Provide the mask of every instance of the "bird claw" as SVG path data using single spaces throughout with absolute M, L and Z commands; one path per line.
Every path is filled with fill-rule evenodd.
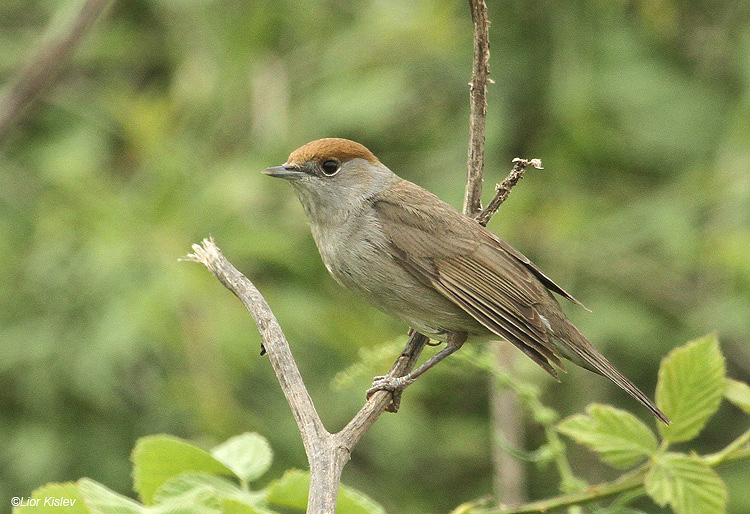
M 367 400 L 375 393 L 379 391 L 386 391 L 392 393 L 391 403 L 385 408 L 389 412 L 396 412 L 398 411 L 403 390 L 415 380 L 405 376 L 401 377 L 376 376 L 374 377 L 372 387 L 367 390 Z
M 387 376 L 374 376 L 372 387 L 367 392 L 368 398 L 377 391 L 383 391 L 396 392 L 402 390 L 415 381 L 407 377 L 394 377 L 390 378 Z

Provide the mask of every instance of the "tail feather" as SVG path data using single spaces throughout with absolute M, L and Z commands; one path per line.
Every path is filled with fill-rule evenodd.
M 591 361 L 595 371 L 608 378 L 640 403 L 655 415 L 659 420 L 668 425 L 670 424 L 670 420 L 655 404 L 649 397 L 645 394 L 631 381 L 610 363 L 600 354 L 597 351 Z
M 606 377 L 630 395 L 645 407 L 662 422 L 669 425 L 671 420 L 656 406 L 654 402 L 631 381 L 611 364 L 573 325 L 569 324 L 575 333 L 569 334 L 574 342 L 564 341 L 557 341 L 557 348 L 564 357 L 578 365 Z

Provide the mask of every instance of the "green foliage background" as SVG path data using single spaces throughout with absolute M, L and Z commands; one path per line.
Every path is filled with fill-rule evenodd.
M 128 456 L 137 437 L 163 431 L 211 446 L 241 432 L 254 431 L 267 437 L 277 454 L 269 477 L 306 463 L 299 436 L 266 359 L 257 356 L 259 336 L 241 305 L 198 265 L 176 262 L 201 238 L 212 234 L 229 258 L 261 287 L 285 330 L 328 429 L 339 429 L 362 403 L 367 378 L 332 390 L 334 374 L 356 361 L 359 348 L 403 337 L 405 328 L 336 286 L 321 264 L 298 204 L 287 185 L 259 174 L 306 141 L 331 135 L 362 141 L 390 168 L 460 207 L 465 173 L 472 26 L 465 2 L 441 0 L 293 1 L 138 0 L 118 3 L 100 20 L 56 85 L 26 115 L 0 149 L 0 499 L 26 495 L 41 484 L 87 476 L 125 494 L 132 490 Z M 546 170 L 529 172 L 490 226 L 594 311 L 567 309 L 576 323 L 619 368 L 648 391 L 653 391 L 659 361 L 673 346 L 716 329 L 731 377 L 748 381 L 750 367 L 750 4 L 740 1 L 490 1 L 492 55 L 487 138 L 486 197 L 507 172 L 513 156 L 542 158 Z M 469 373 L 455 362 L 425 376 L 405 396 L 401 413 L 382 417 L 354 453 L 343 479 L 396 513 L 441 512 L 491 491 L 487 377 Z M 79 2 L 7 0 L 0 5 L 0 81 L 6 85 L 39 44 L 76 11 Z M 628 397 L 594 375 L 575 369 L 558 385 L 520 359 L 521 375 L 545 388 L 545 401 L 567 416 L 595 401 L 612 403 L 648 418 Z M 738 412 L 726 404 L 698 440 L 702 451 L 719 449 L 742 430 Z M 746 464 L 720 469 L 730 488 L 729 512 L 739 514 L 750 507 Z M 555 493 L 554 470 L 529 467 L 531 496 Z M 612 476 L 589 455 L 581 451 L 576 470 L 593 480 Z M 528 447 L 542 439 L 537 427 L 528 424 Z M 373 374 L 389 367 L 385 359 L 373 365 Z

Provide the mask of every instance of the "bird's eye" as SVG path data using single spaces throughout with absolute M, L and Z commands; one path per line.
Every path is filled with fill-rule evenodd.
M 323 173 L 327 176 L 332 176 L 336 174 L 340 169 L 340 165 L 338 161 L 334 160 L 327 160 L 321 164 Z

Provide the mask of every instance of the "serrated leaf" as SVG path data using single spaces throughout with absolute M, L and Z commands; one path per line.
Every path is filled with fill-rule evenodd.
M 726 379 L 726 387 L 724 395 L 727 400 L 744 411 L 750 414 L 750 387 L 746 383 L 731 379 Z
M 284 473 L 282 478 L 269 484 L 267 498 L 269 503 L 282 507 L 305 511 L 307 505 L 308 494 L 310 483 L 310 477 L 309 472 L 298 470 L 291 470 Z M 340 485 L 336 513 L 340 514 L 385 514 L 383 507 L 364 494 L 348 486 Z
M 656 451 L 658 444 L 654 433 L 642 422 L 630 413 L 610 406 L 600 405 L 590 405 L 587 409 L 588 415 L 580 414 L 568 417 L 558 424 L 557 430 L 596 452 L 603 461 L 617 468 L 626 468 L 631 467 Z
M 677 453 L 666 453 L 655 460 L 644 481 L 645 490 L 654 501 L 662 507 L 669 504 L 676 514 L 724 514 L 726 510 L 727 494 L 726 485 L 713 469 L 696 458 Z
M 690 440 L 699 434 L 708 420 L 717 410 L 723 397 L 725 386 L 725 363 L 715 335 L 710 335 L 703 338 L 692 341 L 681 347 L 674 350 L 662 361 L 656 393 L 657 404 L 671 420 L 671 425 L 658 425 L 663 438 L 672 443 Z
M 131 459 L 134 464 L 134 488 L 144 503 L 148 505 L 152 505 L 155 492 L 169 479 L 185 472 L 194 471 L 217 475 L 233 475 L 233 471 L 207 452 L 183 440 L 172 436 L 161 435 L 143 437 L 136 443 Z
M 34 506 L 30 501 L 27 505 L 17 507 L 13 509 L 14 514 L 89 514 L 89 510 L 85 504 L 81 492 L 75 483 L 50 483 L 33 491 L 29 498 L 36 501 Z
M 270 445 L 265 438 L 256 433 L 245 433 L 238 436 L 231 438 L 213 449 L 211 453 L 214 457 L 232 470 L 243 482 L 249 482 L 262 476 L 271 466 L 273 455 Z
M 141 514 L 145 512 L 145 507 L 137 502 L 113 491 L 101 484 L 89 479 L 84 478 L 78 481 L 78 487 L 91 514 Z

